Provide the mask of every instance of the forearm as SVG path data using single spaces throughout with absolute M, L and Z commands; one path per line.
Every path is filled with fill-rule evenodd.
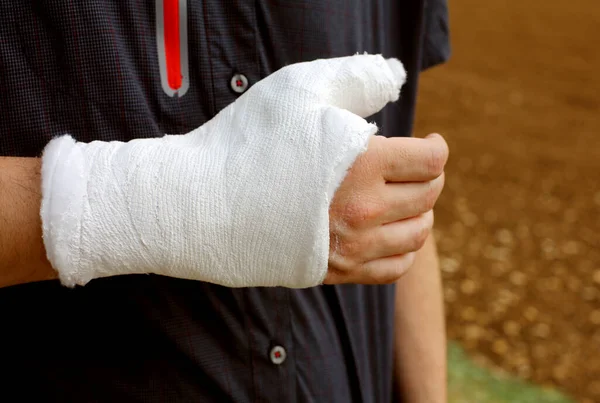
M 415 403 L 439 403 L 446 402 L 446 341 L 441 282 L 437 252 L 434 239 L 430 236 L 423 248 L 418 252 L 414 265 L 397 283 L 395 326 L 396 326 L 395 357 L 396 384 L 404 402 Z
M 36 158 L 24 158 L 0 157 L 0 288 L 13 285 L 56 278 L 56 273 L 52 268 L 46 257 L 42 236 L 40 212 L 41 193 L 40 186 L 40 170 L 41 160 Z

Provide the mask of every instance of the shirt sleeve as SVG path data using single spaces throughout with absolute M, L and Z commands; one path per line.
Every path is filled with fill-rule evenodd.
M 449 59 L 451 52 L 449 29 L 449 22 L 447 0 L 427 0 L 425 7 L 425 29 L 423 43 L 423 50 L 421 68 L 425 70 L 445 62 Z

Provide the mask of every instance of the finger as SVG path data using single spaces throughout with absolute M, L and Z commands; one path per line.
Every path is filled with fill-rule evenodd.
M 372 233 L 372 237 L 369 243 L 370 246 L 366 252 L 365 257 L 367 261 L 414 252 L 420 249 L 424 244 L 433 226 L 434 217 L 432 209 L 427 212 L 416 217 L 384 225 L 378 227 Z
M 347 110 L 364 118 L 374 114 L 380 110 L 389 102 L 396 102 L 399 98 L 400 90 L 406 79 L 406 72 L 400 61 L 396 59 L 385 59 L 380 55 L 369 55 L 365 54 L 345 57 L 317 60 L 312 65 L 319 78 L 312 83 L 321 87 L 319 91 L 323 97 L 323 102 Z
M 358 278 L 351 282 L 363 284 L 390 284 L 396 281 L 404 275 L 410 268 L 413 264 L 416 256 L 415 252 L 411 252 L 403 255 L 393 256 L 383 258 L 371 261 L 363 265 L 363 269 Z
M 326 284 L 388 284 L 394 282 L 402 276 L 413 264 L 416 256 L 415 251 L 407 254 L 388 257 L 371 261 L 365 264 L 358 270 L 350 272 L 345 272 L 329 271 L 323 283 Z
M 383 177 L 386 181 L 393 182 L 403 182 L 424 181 L 431 180 L 439 176 L 443 171 L 448 158 L 449 152 L 447 144 L 441 135 L 435 134 L 423 139 L 419 138 L 384 138 L 379 136 L 373 147 L 374 151 L 379 159 Z
M 383 185 L 384 189 L 381 196 L 381 201 L 384 207 L 379 218 L 379 224 L 387 224 L 417 216 L 433 209 L 443 189 L 445 181 L 445 174 L 443 173 L 432 181 L 422 182 L 398 183 L 387 183 Z

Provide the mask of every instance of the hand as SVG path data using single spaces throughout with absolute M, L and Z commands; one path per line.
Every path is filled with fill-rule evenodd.
M 186 134 L 118 142 L 76 142 L 69 136 L 58 137 L 45 148 L 42 164 L 42 198 L 41 213 L 44 242 L 49 260 L 66 286 L 83 285 L 92 279 L 110 276 L 151 273 L 173 277 L 211 282 L 229 287 L 276 286 L 303 288 L 321 284 L 328 273 L 329 241 L 329 209 L 336 190 L 357 156 L 365 151 L 377 126 L 364 120 L 398 98 L 407 73 L 399 60 L 364 54 L 288 65 L 255 84 L 207 123 Z M 358 195 L 383 196 L 374 191 L 376 180 L 382 183 L 392 172 L 380 172 L 369 182 L 378 155 L 387 156 L 392 161 L 401 155 L 388 155 L 381 146 L 373 149 L 356 168 L 348 185 Z M 408 175 L 395 175 L 389 181 L 429 180 Z M 398 221 L 410 212 L 399 210 Z M 405 152 L 402 145 L 395 149 Z
M 416 251 L 422 247 L 433 225 L 433 208 L 442 190 L 444 183 L 444 169 L 448 156 L 448 146 L 440 135 L 434 134 L 424 139 L 414 138 L 389 138 L 373 136 L 365 153 L 358 157 L 335 194 L 330 209 L 330 245 L 329 268 L 325 283 L 330 284 L 349 283 L 372 284 L 384 284 L 395 282 L 412 265 Z

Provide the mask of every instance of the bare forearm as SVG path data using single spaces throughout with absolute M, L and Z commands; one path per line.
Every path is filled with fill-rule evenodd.
M 40 186 L 40 170 L 41 160 L 36 158 L 24 158 L 0 157 L 0 287 L 56 278 L 56 273 L 47 260 L 43 243 L 40 214 L 41 193 Z
M 430 236 L 423 248 L 418 252 L 414 265 L 397 283 L 396 308 L 396 339 L 395 343 L 396 355 L 396 383 L 403 400 L 410 403 L 446 403 L 446 340 L 440 272 L 434 238 Z

